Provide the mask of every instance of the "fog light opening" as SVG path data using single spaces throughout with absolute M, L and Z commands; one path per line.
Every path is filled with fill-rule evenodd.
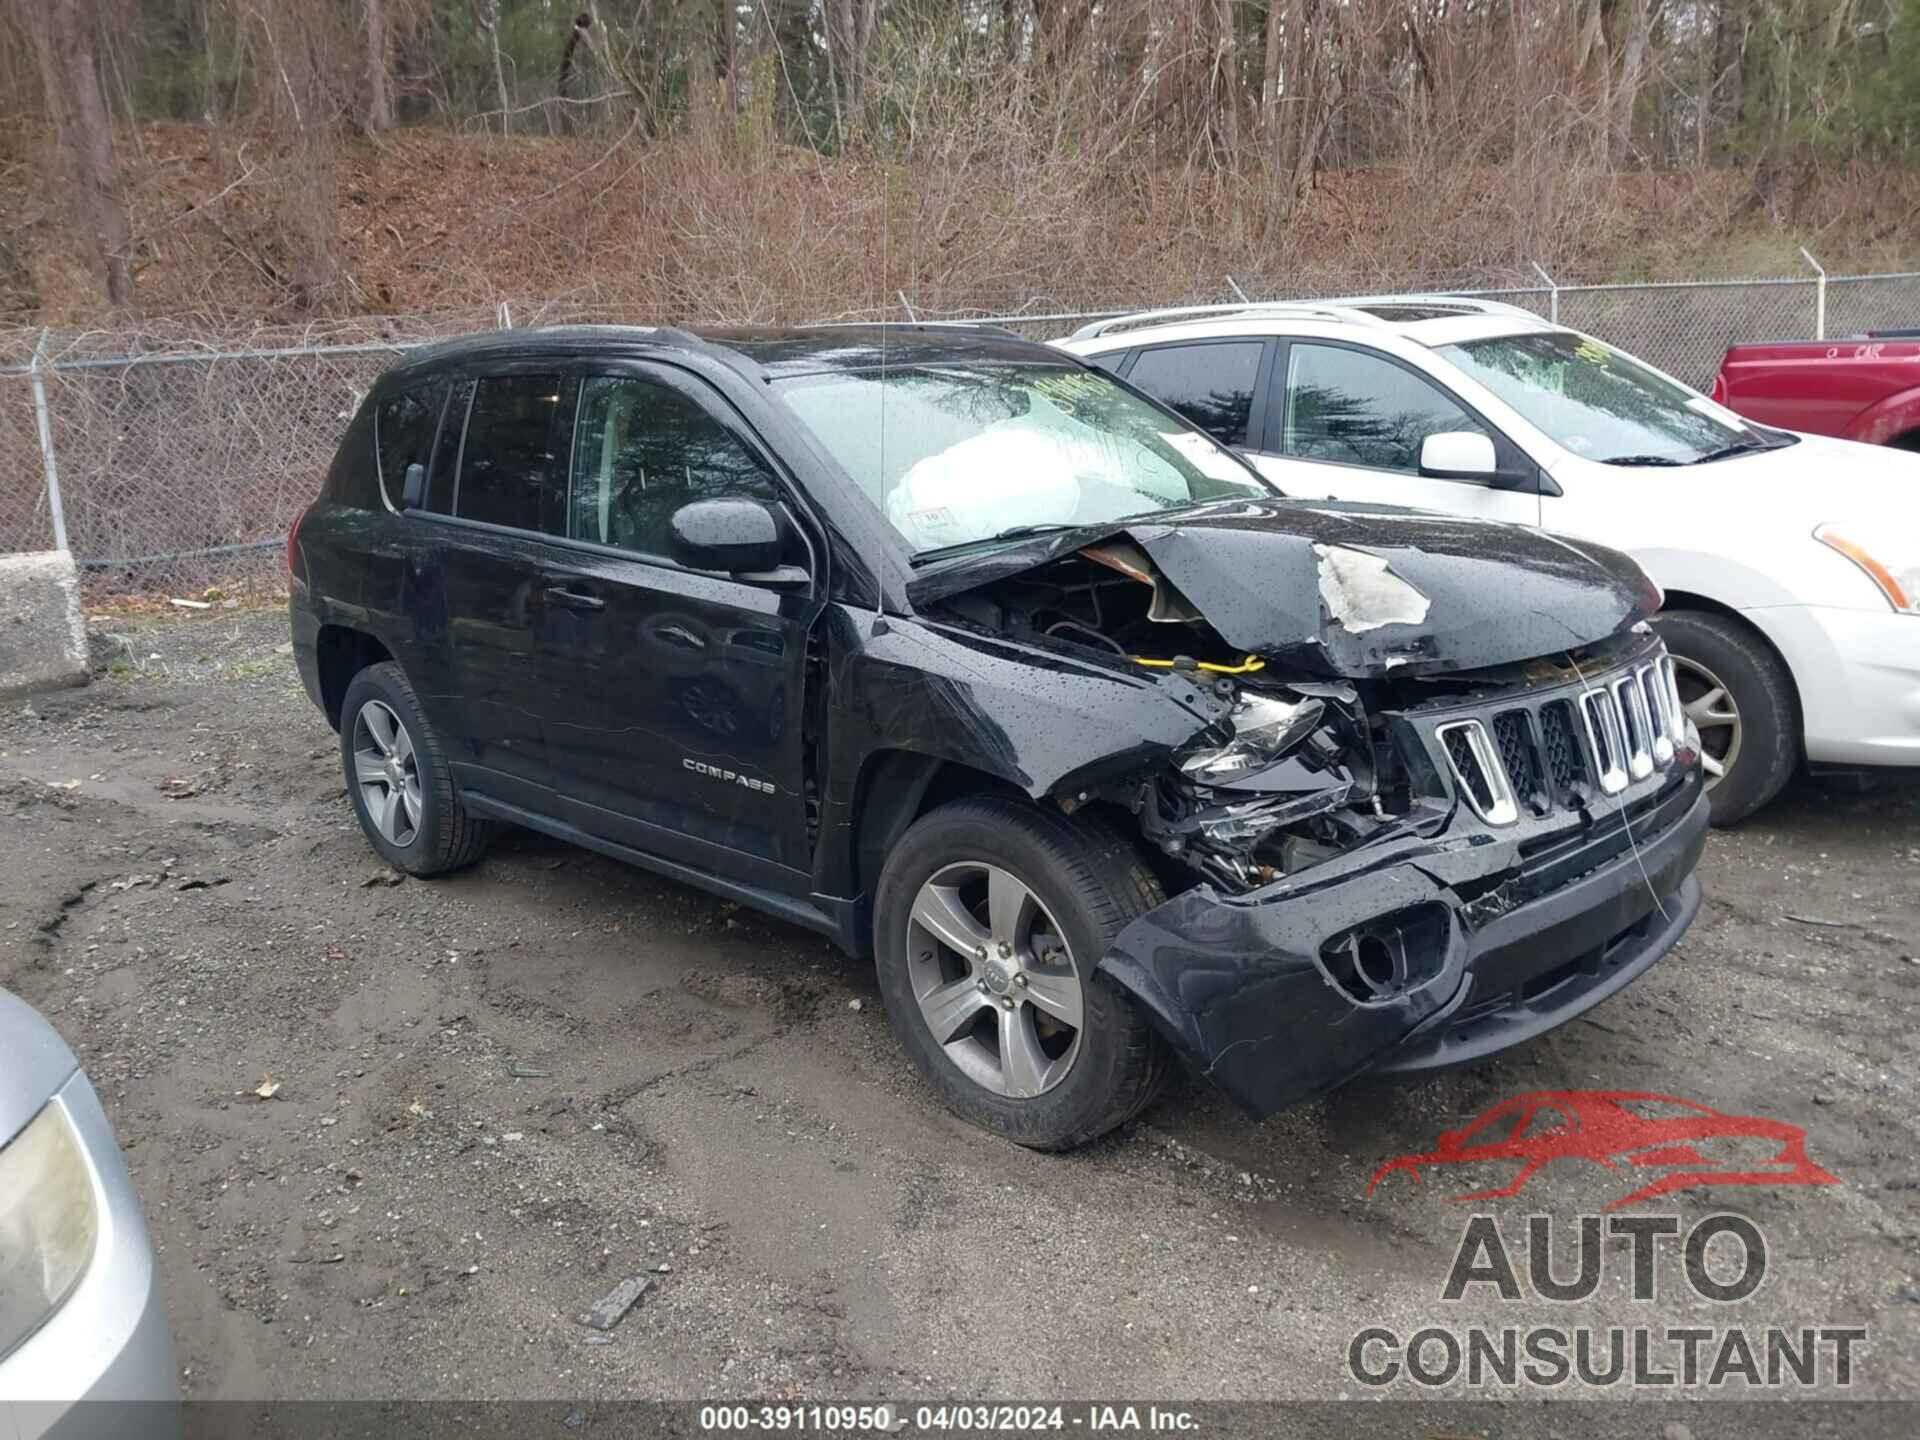
M 1359 1004 L 1373 1004 L 1391 1000 L 1423 985 L 1440 975 L 1445 966 L 1451 930 L 1445 906 L 1423 905 L 1384 916 L 1334 936 L 1321 946 L 1320 959 L 1326 974 L 1341 991 Z
M 1359 976 L 1378 994 L 1392 993 L 1398 986 L 1398 968 L 1394 952 L 1382 937 L 1374 934 L 1362 934 L 1355 939 L 1354 960 Z

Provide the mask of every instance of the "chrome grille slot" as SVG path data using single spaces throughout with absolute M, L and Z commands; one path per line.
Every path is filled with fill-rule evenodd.
M 1633 780 L 1643 779 L 1652 773 L 1654 767 L 1652 744 L 1651 724 L 1643 694 L 1636 676 L 1630 674 L 1612 683 L 1610 689 L 1620 714 L 1628 771 Z
M 1669 698 L 1662 664 L 1657 662 L 1635 670 L 1635 678 L 1652 722 L 1652 756 L 1657 768 L 1667 768 L 1672 762 L 1680 734 L 1669 706 Z
M 1552 806 L 1552 799 L 1544 783 L 1528 713 L 1523 710 L 1509 710 L 1494 717 L 1492 730 L 1499 757 L 1515 795 L 1537 814 L 1544 814 Z
M 1600 789 L 1607 794 L 1616 794 L 1625 789 L 1629 782 L 1626 745 L 1618 704 L 1610 690 L 1588 689 L 1580 696 L 1580 710 Z
M 1477 718 L 1441 725 L 1436 732 L 1442 743 L 1457 790 L 1481 819 L 1492 825 L 1508 825 L 1516 822 L 1519 814 L 1510 783 L 1485 727 Z
M 1578 742 L 1571 707 L 1567 701 L 1553 701 L 1543 706 L 1540 711 L 1541 729 L 1548 774 L 1554 798 L 1563 804 L 1571 798 L 1574 787 L 1587 781 L 1587 773 Z

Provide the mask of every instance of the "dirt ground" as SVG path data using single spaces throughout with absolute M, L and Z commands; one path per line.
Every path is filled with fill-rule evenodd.
M 298 687 L 280 613 L 217 610 L 176 620 L 97 618 L 103 671 L 89 688 L 8 704 L 0 715 L 0 982 L 43 1010 L 70 1040 L 105 1099 L 151 1217 L 189 1397 L 799 1397 L 811 1399 L 1126 1395 L 1224 1399 L 1358 1396 L 1347 1345 L 1362 1327 L 1491 1324 L 1867 1326 L 1853 1395 L 1920 1398 L 1920 1046 L 1920 788 L 1805 781 L 1753 824 L 1710 840 L 1704 912 L 1678 951 L 1590 1016 L 1499 1060 L 1414 1084 L 1350 1090 L 1255 1126 L 1200 1082 L 1183 1078 L 1134 1126 L 1072 1157 L 1035 1156 L 965 1127 L 940 1110 L 889 1039 L 870 971 L 806 933 L 575 849 L 516 832 L 470 874 L 389 884 L 345 802 L 335 739 Z M 1487 1209 L 1517 1246 L 1529 1212 L 1553 1215 L 1564 1276 L 1575 1222 L 1638 1183 L 1579 1161 L 1548 1166 L 1517 1199 L 1448 1205 L 1468 1184 L 1444 1174 L 1367 1189 L 1375 1167 L 1525 1090 L 1610 1088 L 1658 1092 L 1805 1127 L 1809 1155 L 1842 1184 L 1700 1188 L 1631 1208 L 1641 1214 L 1749 1216 L 1769 1245 L 1765 1283 L 1737 1305 L 1696 1299 L 1664 1258 L 1657 1300 L 1632 1300 L 1623 1241 L 1612 1242 L 1599 1294 L 1580 1305 L 1440 1294 L 1470 1210 Z M 595 1299 L 635 1272 L 654 1282 L 625 1323 L 603 1335 L 579 1323 Z

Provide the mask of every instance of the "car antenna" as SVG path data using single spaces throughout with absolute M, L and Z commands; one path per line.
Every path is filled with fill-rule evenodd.
M 883 318 L 880 328 L 880 386 L 878 414 L 879 500 L 884 522 L 887 502 L 886 429 L 885 414 L 889 397 L 888 375 L 889 357 L 889 326 Z M 890 276 L 891 186 L 883 192 L 882 236 L 882 277 Z M 876 586 L 876 618 L 871 634 L 885 634 L 889 628 L 885 619 L 883 570 L 876 567 L 874 578 Z M 915 318 L 901 286 L 896 292 L 910 319 Z

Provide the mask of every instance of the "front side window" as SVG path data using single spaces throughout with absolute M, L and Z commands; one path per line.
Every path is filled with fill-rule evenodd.
M 1163 347 L 1142 351 L 1127 378 L 1136 385 L 1224 444 L 1238 447 L 1247 444 L 1249 419 L 1264 343 L 1212 343 Z
M 1618 465 L 1687 465 L 1792 443 L 1792 438 L 1754 425 L 1599 341 L 1565 331 L 1544 331 L 1472 341 L 1445 347 L 1441 352 L 1559 445 L 1587 459 Z
M 777 384 L 776 393 L 917 553 L 1009 537 L 1006 532 L 1087 526 L 1218 500 L 1267 498 L 1275 493 L 1238 458 L 1096 371 L 1050 365 L 921 365 L 877 371 L 845 371 L 793 377 Z
M 774 505 L 780 498 L 779 486 L 764 463 L 712 413 L 678 390 L 653 380 L 599 375 L 584 381 L 575 441 L 568 524 L 569 536 L 655 556 L 669 556 L 670 516 L 685 503 L 716 498 L 748 498 Z
M 1352 349 L 1294 342 L 1289 349 L 1283 453 L 1292 458 L 1418 473 L 1422 443 L 1429 435 L 1465 431 L 1487 433 L 1459 404 L 1426 380 L 1389 360 Z
M 557 533 L 561 469 L 555 462 L 556 453 L 564 453 L 572 407 L 562 404 L 570 388 L 557 373 L 483 377 L 477 382 L 467 422 L 454 501 L 454 514 L 461 518 L 525 530 Z
M 381 481 L 390 505 L 399 506 L 406 469 L 413 464 L 427 465 L 449 386 L 443 378 L 393 394 L 380 403 L 376 417 L 376 450 Z

